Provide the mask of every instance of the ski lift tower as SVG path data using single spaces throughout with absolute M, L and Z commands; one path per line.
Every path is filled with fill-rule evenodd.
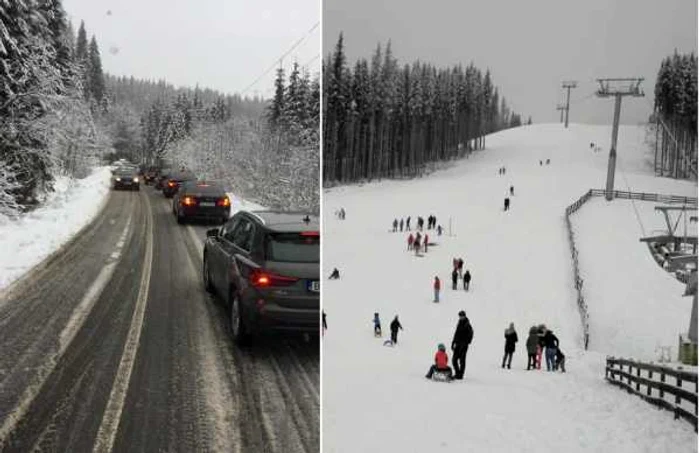
M 616 152 L 617 140 L 621 102 L 623 96 L 643 97 L 644 94 L 640 86 L 644 78 L 608 78 L 604 79 L 597 79 L 600 86 L 596 93 L 598 97 L 615 97 L 615 103 L 614 118 L 612 134 L 611 148 L 609 156 L 609 160 L 605 196 L 606 200 L 611 201 L 613 198 L 614 176 L 616 160 Z

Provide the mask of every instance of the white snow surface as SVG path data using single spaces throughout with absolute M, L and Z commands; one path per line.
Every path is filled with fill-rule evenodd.
M 640 237 L 664 226 L 662 215 L 653 211 L 657 203 L 593 198 L 572 216 L 591 327 L 590 350 L 584 351 L 564 214 L 564 209 L 591 188 L 604 189 L 611 127 L 571 124 L 568 131 L 558 124 L 526 126 L 487 136 L 487 148 L 447 168 L 417 180 L 385 181 L 325 190 L 323 203 L 324 273 L 338 266 L 342 279 L 323 284 L 323 304 L 329 327 L 323 339 L 323 452 L 332 452 L 652 452 L 698 452 L 697 436 L 691 425 L 604 381 L 606 354 L 652 360 L 658 357 L 657 345 L 676 346 L 678 334 L 687 331 L 692 298 L 680 297 L 685 287 L 657 265 Z M 615 189 L 697 197 L 696 183 L 654 177 L 643 126 L 620 126 Z M 474 328 L 474 340 L 468 352 L 465 379 L 446 384 L 425 379 L 438 343 L 450 344 L 460 309 L 464 309 Z M 558 337 L 567 359 L 567 374 L 527 370 L 525 343 L 530 326 L 544 322 Z M 447 230 L 451 220 L 451 231 L 438 238 L 434 229 L 427 232 L 434 244 L 422 258 L 406 251 L 407 233 L 390 233 L 392 219 L 411 215 L 414 229 L 417 215 L 426 218 L 433 213 Z M 470 292 L 451 290 L 452 258 L 462 257 L 473 276 Z M 501 369 L 505 328 L 514 321 L 519 338 L 511 370 Z M 389 333 L 389 323 L 397 313 L 403 325 L 396 348 L 381 346 Z M 372 333 L 372 314 L 379 311 L 385 338 L 375 338 Z M 432 284 L 435 274 L 442 280 L 441 303 L 432 303 Z M 503 212 L 503 200 L 511 184 L 516 188 L 509 212 Z M 342 206 L 346 211 L 346 220 L 339 220 L 332 214 Z M 590 149 L 591 141 L 604 149 L 599 153 Z M 508 168 L 505 176 L 497 175 L 500 166 Z M 549 158 L 552 164 L 539 166 L 539 160 Z
M 78 180 L 63 176 L 56 177 L 54 192 L 50 193 L 42 206 L 16 219 L 0 218 L 0 290 L 5 288 L 66 243 L 82 228 L 89 223 L 101 209 L 107 198 L 110 187 L 110 167 L 97 167 L 88 177 Z

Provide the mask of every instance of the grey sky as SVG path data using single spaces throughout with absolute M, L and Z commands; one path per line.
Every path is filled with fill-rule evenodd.
M 339 32 L 343 30 L 349 62 L 353 62 L 359 57 L 370 57 L 377 43 L 391 39 L 394 53 L 401 63 L 420 59 L 440 66 L 473 62 L 482 69 L 490 68 L 495 83 L 513 109 L 536 122 L 559 122 L 556 104 L 564 99 L 561 81 L 577 80 L 580 84 L 571 94 L 570 121 L 608 124 L 613 116 L 613 100 L 589 96 L 597 89 L 596 78 L 615 77 L 644 77 L 645 98 L 625 98 L 622 104 L 622 123 L 635 123 L 646 120 L 652 111 L 654 82 L 662 59 L 677 49 L 680 53 L 697 52 L 698 41 L 697 34 L 698 4 L 697 0 L 455 0 L 323 0 L 324 55 L 333 50 Z
M 104 70 L 114 75 L 132 75 L 139 78 L 164 79 L 176 85 L 192 86 L 196 84 L 229 93 L 239 92 L 250 84 L 320 20 L 320 0 L 63 0 L 64 7 L 77 32 L 81 20 L 85 21 L 88 35 L 95 34 L 100 46 Z M 283 61 L 283 67 L 289 69 L 295 58 L 302 65 L 307 65 L 312 73 L 318 72 L 320 40 L 320 26 Z M 246 93 L 270 96 L 273 92 L 274 69 Z

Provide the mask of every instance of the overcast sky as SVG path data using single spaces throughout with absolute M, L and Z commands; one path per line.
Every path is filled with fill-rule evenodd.
M 320 20 L 320 0 L 63 0 L 64 7 L 77 32 L 81 20 L 85 21 L 88 36 L 95 34 L 100 48 L 104 70 L 114 75 L 132 75 L 139 78 L 164 79 L 176 85 L 209 87 L 227 93 L 239 92 L 247 87 Z M 319 70 L 320 26 L 283 61 L 283 67 L 289 68 L 295 59 L 302 65 L 308 65 L 313 74 Z M 274 69 L 246 93 L 270 96 L 273 92 Z
M 576 80 L 580 85 L 571 92 L 570 121 L 605 124 L 612 121 L 614 100 L 591 96 L 597 87 L 596 78 L 615 77 L 644 77 L 645 98 L 623 98 L 621 120 L 625 124 L 645 121 L 652 110 L 655 79 L 662 59 L 675 51 L 697 53 L 698 0 L 432 0 L 323 0 L 323 37 L 324 55 L 333 50 L 339 33 L 343 32 L 349 61 L 353 62 L 359 57 L 370 57 L 377 43 L 391 39 L 393 52 L 402 64 L 418 59 L 442 66 L 473 61 L 477 67 L 491 70 L 493 80 L 512 108 L 525 117 L 531 114 L 534 122 L 559 122 L 556 104 L 564 99 L 561 83 L 565 80 Z

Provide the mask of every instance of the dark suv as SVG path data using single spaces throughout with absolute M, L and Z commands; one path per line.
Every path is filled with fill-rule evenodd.
M 178 223 L 181 224 L 190 219 L 206 219 L 213 220 L 220 224 L 225 222 L 229 219 L 230 215 L 231 204 L 230 199 L 222 187 L 216 183 L 203 181 L 185 181 L 180 185 L 179 190 L 174 194 L 172 205 L 172 211 L 176 218 Z
M 319 280 L 320 237 L 318 217 L 298 212 L 258 211 L 239 211 L 221 228 L 208 231 L 203 253 L 203 279 L 207 291 L 218 294 L 230 308 L 230 324 L 234 340 L 240 344 L 248 343 L 253 334 L 264 331 L 293 331 L 319 334 L 320 285 Z

